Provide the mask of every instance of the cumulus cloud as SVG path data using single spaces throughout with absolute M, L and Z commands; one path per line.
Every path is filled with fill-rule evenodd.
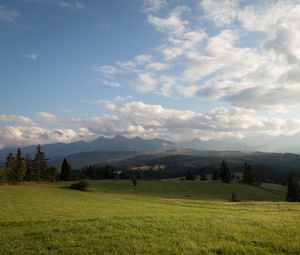
M 156 87 L 156 81 L 153 77 L 151 73 L 139 73 L 137 77 L 137 79 L 132 82 L 133 87 L 138 91 L 143 93 L 153 91 Z
M 15 122 L 27 125 L 35 125 L 33 121 L 29 118 L 21 115 L 7 114 L 3 114 L 1 115 L 0 116 L 0 123 L 11 122 Z
M 162 43 L 150 53 L 142 54 L 127 61 L 118 61 L 106 70 L 114 79 L 142 93 L 154 93 L 170 97 L 197 97 L 201 99 L 217 100 L 235 106 L 252 109 L 261 109 L 269 111 L 299 106 L 300 82 L 299 70 L 300 66 L 300 50 L 298 46 L 300 39 L 300 1 L 285 1 L 281 0 L 248 2 L 233 0 L 202 0 L 200 4 L 200 10 L 191 5 L 168 6 L 168 11 L 159 11 L 165 6 L 164 1 L 145 1 L 152 6 L 161 6 L 154 11 L 146 12 L 148 23 L 163 35 Z M 213 32 L 207 29 L 207 24 L 216 26 Z M 113 70 L 118 69 L 118 74 Z
M 300 124 L 300 119 L 294 118 L 287 118 L 271 116 L 267 117 L 254 110 L 247 109 L 233 106 L 227 107 L 217 107 L 207 112 L 199 112 L 188 110 L 180 110 L 172 108 L 167 108 L 157 104 L 147 104 L 141 101 L 123 101 L 118 98 L 114 100 L 102 100 L 98 102 L 106 108 L 108 113 L 92 117 L 80 118 L 62 118 L 50 113 L 41 112 L 37 114 L 37 120 L 35 124 L 30 118 L 22 116 L 17 116 L 1 115 L 0 118 L 2 125 L 0 125 L 0 138 L 2 146 L 22 146 L 31 144 L 61 142 L 65 143 L 80 140 L 90 140 L 102 135 L 107 136 L 111 136 L 118 134 L 132 137 L 137 136 L 145 138 L 160 138 L 169 139 L 175 141 L 186 141 L 195 138 L 206 140 L 213 139 L 236 138 L 240 138 L 264 135 L 294 135 L 299 132 Z
M 44 112 L 38 112 L 37 115 L 40 120 L 44 122 L 51 123 L 57 123 L 58 121 L 58 119 L 56 115 L 50 113 Z

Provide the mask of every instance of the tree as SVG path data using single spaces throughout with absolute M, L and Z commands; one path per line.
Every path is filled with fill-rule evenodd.
M 65 158 L 64 159 L 61 167 L 61 171 L 60 180 L 63 181 L 69 181 L 71 176 L 71 166 Z
M 229 169 L 228 165 L 225 161 L 224 159 L 221 164 L 220 171 L 220 179 L 225 183 L 230 183 L 232 180 L 232 174 Z
M 48 167 L 46 172 L 44 174 L 42 179 L 45 181 L 54 182 L 55 182 L 56 178 L 58 172 L 56 167 L 52 166 Z
M 246 161 L 244 164 L 243 180 L 243 183 L 251 185 L 255 184 L 254 183 L 254 175 L 252 170 L 250 166 Z
M 17 150 L 16 159 L 17 167 L 16 172 L 17 182 L 19 183 L 23 181 L 25 175 L 27 170 L 27 166 L 25 161 L 23 157 L 22 156 L 21 150 L 19 147 Z
M 47 169 L 47 165 L 45 157 L 45 154 L 41 151 L 41 147 L 39 144 L 37 147 L 37 151 L 35 155 L 35 157 L 32 164 L 32 179 L 39 182 L 45 177 Z
M 134 186 L 137 186 L 137 181 L 136 177 L 133 177 L 132 182 Z
M 159 180 L 163 179 L 164 168 L 160 166 L 162 165 L 159 164 L 158 169 L 158 179 L 161 179 Z
M 244 166 L 243 179 L 243 183 L 251 185 L 257 184 L 255 185 L 261 185 L 262 181 L 262 176 L 260 171 L 258 170 L 252 170 L 252 169 L 249 164 L 245 162 Z
M 287 190 L 286 201 L 293 202 L 300 201 L 300 191 L 299 186 L 295 180 L 291 173 L 290 173 L 288 177 Z
M 22 182 L 26 172 L 26 164 L 23 158 L 22 157 L 21 150 L 19 147 L 17 150 L 16 156 L 14 156 L 11 154 L 8 155 L 6 163 L 6 174 L 7 182 L 11 184 L 17 184 L 21 182 Z
M 5 167 L 0 167 L 0 185 L 3 184 L 7 183 L 7 167 L 3 166 Z

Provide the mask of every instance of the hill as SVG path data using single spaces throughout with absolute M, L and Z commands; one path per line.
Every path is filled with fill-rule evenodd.
M 99 192 L 104 192 L 118 194 L 126 194 L 156 197 L 183 199 L 192 199 L 214 201 L 212 200 L 221 201 L 231 201 L 232 193 L 236 194 L 239 201 L 284 201 L 286 193 L 286 186 L 265 183 L 258 187 L 235 182 L 230 184 L 223 183 L 218 181 L 202 181 L 198 180 L 192 181 L 188 181 L 176 179 L 168 179 L 170 180 L 146 181 L 138 180 L 138 185 L 134 188 L 130 180 L 121 181 L 109 180 L 91 182 L 94 189 Z
M 203 201 L 191 200 L 194 196 L 181 199 L 190 190 L 185 190 L 192 184 L 174 180 L 174 183 L 168 182 L 157 182 L 139 183 L 136 191 L 129 181 L 99 182 L 95 183 L 97 189 L 93 192 L 81 192 L 63 188 L 70 184 L 50 185 L 43 184 L 37 185 L 7 186 L 0 186 L 0 204 L 6 206 L 1 206 L 0 213 L 0 254 L 118 254 L 122 255 L 133 254 L 237 254 L 298 254 L 300 249 L 299 238 L 299 222 L 300 204 L 296 204 L 265 202 L 233 203 L 218 201 Z M 206 187 L 198 180 L 199 189 L 190 188 L 194 191 L 204 195 L 207 191 L 212 192 L 212 187 Z M 177 182 L 181 195 L 175 194 Z M 164 192 L 171 194 L 169 199 L 165 197 Z M 143 190 L 142 185 L 149 186 Z
M 215 169 L 219 169 L 221 161 L 224 159 L 228 162 L 230 169 L 236 172 L 243 172 L 244 163 L 248 162 L 252 168 L 262 171 L 269 180 L 276 181 L 286 180 L 288 173 L 292 172 L 296 177 L 300 177 L 300 155 L 295 154 L 281 153 L 244 152 L 236 151 L 206 151 L 184 150 L 169 150 L 171 151 L 154 152 L 103 152 L 99 151 L 82 153 L 70 155 L 66 157 L 74 169 L 80 169 L 91 164 L 103 165 L 108 163 L 127 171 L 131 166 L 152 165 L 165 165 L 164 178 L 184 176 L 188 168 L 196 174 L 206 173 L 207 174 L 212 173 Z M 49 160 L 50 164 L 60 167 L 63 157 L 58 157 L 53 159 Z

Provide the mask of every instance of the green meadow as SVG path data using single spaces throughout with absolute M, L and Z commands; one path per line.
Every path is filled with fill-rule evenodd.
M 48 184 L 25 184 L 17 186 L 0 186 L 0 254 L 165 254 L 300 254 L 300 204 L 283 202 L 286 190 L 284 186 L 269 184 L 263 184 L 261 188 L 237 183 L 227 184 L 208 181 L 183 181 L 182 180 L 140 181 L 135 188 L 129 180 L 103 181 L 91 181 L 91 191 L 83 192 L 66 188 L 70 183 Z M 240 202 L 230 202 L 232 193 L 236 194 Z

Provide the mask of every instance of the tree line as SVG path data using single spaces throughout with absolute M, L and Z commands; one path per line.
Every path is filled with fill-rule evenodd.
M 249 185 L 253 185 L 260 186 L 262 183 L 262 175 L 260 171 L 252 169 L 250 165 L 246 161 L 244 164 L 244 170 L 242 174 L 242 179 L 238 178 L 239 182 Z M 219 170 L 215 170 L 211 175 L 211 180 L 220 180 L 225 183 L 230 183 L 234 180 L 235 176 L 234 172 L 230 170 L 227 162 L 224 159 L 221 163 Z M 300 201 L 300 186 L 291 173 L 290 172 L 287 182 L 287 188 L 286 201 L 292 201 L 290 202 Z M 189 170 L 188 170 L 185 177 L 186 180 L 195 180 L 196 176 Z M 206 175 L 202 173 L 199 178 L 202 180 L 206 180 L 208 179 Z
M 53 182 L 57 180 L 65 181 L 69 181 L 71 176 L 71 166 L 65 158 L 63 161 L 60 174 L 58 174 L 57 168 L 53 166 L 48 166 L 46 157 L 40 146 L 38 144 L 34 158 L 32 160 L 28 157 L 24 158 L 20 148 L 18 148 L 14 156 L 11 152 L 6 158 L 5 167 L 0 167 L 0 183 L 5 183 L 13 185 L 19 184 L 25 181 L 34 182 Z

